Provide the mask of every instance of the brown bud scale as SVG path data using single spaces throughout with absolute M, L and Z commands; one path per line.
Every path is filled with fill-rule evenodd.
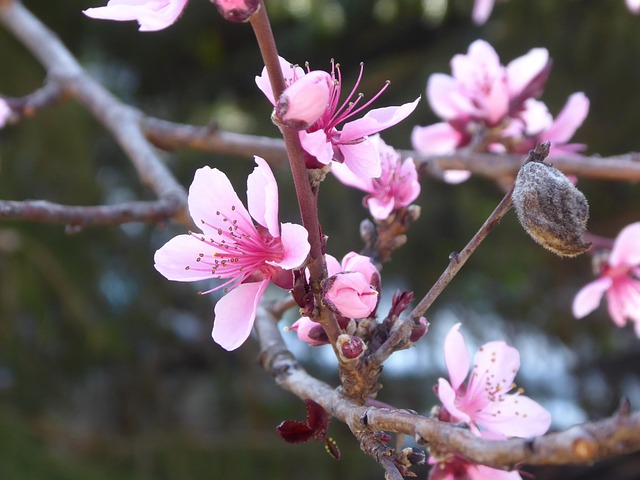
M 552 166 L 535 159 L 524 164 L 518 173 L 513 194 L 513 201 L 519 221 L 528 234 L 537 242 L 545 248 L 560 256 L 573 257 L 583 253 L 590 248 L 591 244 L 583 239 L 589 214 L 589 206 L 585 197 L 564 174 Z

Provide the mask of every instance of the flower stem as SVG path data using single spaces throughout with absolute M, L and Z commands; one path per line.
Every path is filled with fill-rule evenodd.
M 309 236 L 311 262 L 308 264 L 311 285 L 320 285 L 325 272 L 321 230 L 318 215 L 317 199 L 313 192 L 310 184 L 304 159 L 303 151 L 297 131 L 281 125 L 280 129 L 283 136 L 293 179 L 303 225 L 307 229 Z M 261 54 L 268 74 L 275 101 L 284 92 L 285 84 L 279 60 L 277 49 L 265 5 L 263 0 L 261 6 L 255 14 L 251 16 L 250 23 L 254 31 Z M 338 324 L 333 315 L 322 315 L 323 319 L 322 324 L 333 346 L 341 332 Z

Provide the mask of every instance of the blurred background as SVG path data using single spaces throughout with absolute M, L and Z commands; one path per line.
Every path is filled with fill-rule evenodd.
M 255 339 L 229 354 L 210 340 L 214 296 L 197 296 L 208 285 L 168 282 L 153 269 L 153 252 L 184 228 L 180 226 L 135 224 L 89 229 L 70 236 L 58 225 L 3 221 L 0 225 L 0 479 L 143 479 L 276 478 L 280 479 L 383 478 L 383 470 L 363 454 L 345 426 L 335 421 L 329 430 L 344 454 L 340 463 L 328 457 L 320 444 L 286 445 L 274 431 L 283 419 L 303 419 L 305 404 L 278 388 L 258 366 Z M 398 105 L 423 95 L 420 107 L 407 121 L 382 134 L 396 148 L 409 148 L 411 128 L 437 122 L 423 94 L 430 73 L 450 73 L 449 59 L 480 37 L 494 45 L 504 64 L 536 47 L 546 47 L 555 63 L 542 99 L 555 116 L 573 91 L 584 91 L 591 101 L 590 115 L 573 140 L 588 144 L 588 154 L 614 155 L 638 149 L 640 18 L 629 13 L 622 0 L 550 0 L 498 2 L 489 23 L 479 28 L 470 21 L 472 0 L 266 0 L 281 55 L 293 62 L 327 70 L 333 57 L 339 62 L 349 89 L 365 61 L 365 75 L 359 91 L 372 96 L 388 78 L 392 84 L 377 105 Z M 603 307 L 579 322 L 571 316 L 570 304 L 578 289 L 593 279 L 590 256 L 562 260 L 533 244 L 510 212 L 429 311 L 430 331 L 414 349 L 395 355 L 386 367 L 379 400 L 426 414 L 436 402 L 432 388 L 444 371 L 442 341 L 452 324 L 459 321 L 473 351 L 485 341 L 503 339 L 520 349 L 523 364 L 517 383 L 553 413 L 554 429 L 612 414 L 623 396 L 640 409 L 640 341 L 630 328 L 616 329 Z M 201 125 L 214 121 L 230 131 L 277 136 L 269 117 L 271 107 L 253 83 L 262 66 L 250 26 L 224 23 L 208 1 L 193 0 L 175 26 L 157 33 L 139 33 L 135 23 L 90 20 L 80 10 L 106 3 L 98 0 L 70 0 L 63 2 L 25 1 L 26 6 L 56 33 L 90 73 L 119 97 L 155 117 Z M 79 104 L 68 102 L 0 132 L 0 198 L 9 200 L 42 199 L 67 204 L 99 204 L 149 198 L 119 146 Z M 444 269 L 450 252 L 462 248 L 502 197 L 501 189 L 486 179 L 473 179 L 457 187 L 426 178 L 418 202 L 423 214 L 410 230 L 408 242 L 384 268 L 381 313 L 385 313 L 395 289 L 413 290 L 420 299 Z M 621 228 L 640 219 L 640 189 L 633 183 L 578 180 L 591 205 L 590 232 L 614 238 Z M 338 257 L 361 248 L 357 225 L 368 213 L 361 205 L 362 195 L 329 178 L 323 185 L 321 220 L 331 253 Z M 8 33 L 0 29 L 0 94 L 24 96 L 42 85 L 44 71 Z M 166 162 L 184 185 L 189 186 L 195 169 L 207 164 L 224 170 L 241 193 L 254 162 L 246 158 L 180 151 L 165 153 Z M 637 453 L 590 467 L 526 468 L 540 479 L 640 478 L 640 457 Z M 286 340 L 312 373 L 335 385 L 337 379 L 329 351 L 308 348 L 289 333 Z M 286 170 L 279 169 L 281 221 L 296 221 L 297 215 Z M 293 311 L 282 326 L 295 320 Z

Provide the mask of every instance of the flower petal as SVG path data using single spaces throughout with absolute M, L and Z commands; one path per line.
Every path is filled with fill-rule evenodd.
M 491 432 L 499 433 L 508 437 L 520 437 L 525 438 L 542 435 L 548 431 L 551 421 L 551 414 L 535 401 L 523 395 L 513 394 L 508 394 L 501 397 L 499 401 L 494 401 L 475 416 L 474 421 Z
M 280 232 L 278 218 L 278 187 L 274 176 L 269 166 L 265 160 L 260 157 L 256 156 L 254 158 L 257 165 L 254 170 L 249 176 L 247 180 L 247 199 L 248 209 L 253 219 L 268 230 L 270 234 L 273 238 L 279 238 Z
M 452 153 L 459 147 L 464 138 L 463 134 L 454 128 L 449 123 L 441 122 L 424 127 L 417 126 L 412 129 L 411 139 L 413 148 L 425 155 L 444 155 Z
M 366 138 L 362 141 L 351 144 L 340 144 L 338 147 L 344 159 L 344 164 L 357 176 L 364 178 L 376 178 L 380 176 L 382 172 L 380 161 L 379 151 L 368 138 Z
M 140 26 L 139 31 L 155 31 L 163 29 L 173 24 L 181 14 L 189 0 L 110 0 L 105 7 L 90 8 L 83 11 L 84 14 L 95 19 L 100 19 L 122 21 L 126 21 L 137 20 Z
M 633 266 L 640 265 L 640 221 L 627 226 L 621 230 L 615 240 L 608 262 L 612 267 Z
M 326 133 L 322 130 L 316 130 L 316 131 L 309 133 L 305 131 L 300 131 L 299 136 L 303 149 L 309 154 L 313 156 L 321 163 L 325 165 L 329 164 L 333 158 L 333 146 L 331 142 L 327 137 Z
M 492 390 L 499 392 L 508 392 L 512 387 L 513 381 L 520 366 L 520 356 L 518 350 L 508 345 L 503 341 L 493 341 L 482 345 L 474 357 L 474 368 L 468 386 L 468 394 L 473 395 L 473 391 L 478 390 L 486 391 L 487 381 L 493 386 Z
M 469 466 L 467 473 L 469 480 L 523 480 L 517 470 L 511 471 L 507 471 L 501 470 L 478 464 L 474 464 Z
M 443 405 L 456 421 L 459 421 L 467 423 L 471 423 L 471 418 L 466 412 L 459 410 L 455 403 L 456 397 L 456 392 L 445 378 L 439 378 L 437 392 L 440 400 Z
M 344 163 L 332 162 L 331 171 L 338 180 L 345 185 L 367 192 L 372 192 L 373 188 L 371 178 L 363 178 L 354 174 Z
M 420 100 L 420 96 L 414 101 L 398 106 L 385 107 L 371 110 L 361 118 L 345 124 L 341 132 L 340 138 L 340 142 L 348 142 L 357 140 L 372 134 L 377 133 L 398 123 L 410 115 L 415 110 Z
M 304 70 L 298 66 L 294 66 L 288 61 L 282 57 L 278 57 L 280 65 L 284 78 L 286 87 L 296 80 L 304 76 L 305 74 Z M 275 101 L 266 67 L 264 67 L 260 75 L 255 77 L 255 81 L 257 86 L 264 94 L 271 103 L 273 105 L 275 105 Z
M 278 266 L 284 269 L 292 269 L 300 267 L 306 259 L 310 250 L 310 245 L 308 241 L 308 232 L 303 226 L 291 223 L 283 223 L 281 226 L 281 235 L 280 239 L 283 247 L 283 257 L 278 263 L 266 262 Z
M 567 143 L 584 121 L 589 111 L 589 100 L 584 93 L 578 92 L 571 95 L 563 108 L 554 121 L 550 128 L 541 136 L 544 141 L 550 141 L 553 143 Z
M 444 353 L 445 361 L 451 382 L 452 387 L 456 392 L 465 379 L 469 371 L 469 358 L 466 343 L 463 336 L 459 331 L 461 324 L 457 323 L 452 327 L 447 336 L 444 343 Z
M 573 315 L 577 319 L 581 319 L 596 309 L 600 303 L 603 295 L 611 286 L 613 282 L 610 277 L 602 277 L 586 285 L 578 292 L 573 301 L 572 308 Z
M 261 298 L 269 283 L 269 279 L 264 281 L 241 284 L 222 297 L 216 304 L 214 312 L 215 314 L 212 335 L 213 340 L 228 351 L 234 350 L 244 343 L 249 336 L 254 323 L 258 305 Z
M 465 119 L 477 113 L 477 108 L 472 104 L 471 100 L 461 93 L 459 82 L 451 76 L 440 73 L 431 74 L 427 83 L 427 96 L 429 104 L 434 113 L 444 120 Z
M 250 231 L 255 231 L 252 219 L 237 195 L 227 176 L 219 170 L 206 166 L 197 170 L 189 190 L 188 203 L 191 216 L 197 226 L 201 228 L 204 233 L 216 233 L 218 229 L 228 229 L 231 219 L 237 220 L 240 229 Z
M 213 277 L 211 267 L 207 266 L 200 262 L 201 256 L 205 251 L 203 243 L 196 236 L 183 234 L 170 239 L 164 246 L 157 250 L 154 256 L 154 268 L 169 280 L 178 281 L 196 281 L 205 279 L 209 279 Z
M 506 66 L 510 95 L 513 99 L 530 86 L 530 85 L 545 69 L 549 62 L 549 55 L 547 49 L 543 48 L 533 48 L 528 53 L 513 60 Z
M 492 10 L 494 6 L 494 0 L 475 0 L 474 6 L 472 12 L 472 18 L 473 22 L 477 25 L 481 25 L 485 23 L 488 19 L 491 14 Z

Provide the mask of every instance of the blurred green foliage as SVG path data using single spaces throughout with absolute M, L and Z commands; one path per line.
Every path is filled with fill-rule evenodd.
M 277 388 L 256 365 L 257 344 L 250 342 L 234 353 L 224 352 L 209 339 L 214 298 L 194 294 L 203 287 L 167 282 L 153 270 L 153 251 L 182 229 L 171 225 L 94 228 L 68 236 L 61 226 L 4 221 L 0 226 L 0 479 L 97 479 L 310 478 L 382 478 L 382 470 L 362 454 L 342 424 L 331 427 L 345 455 L 338 464 L 325 455 L 320 444 L 287 446 L 273 432 L 280 420 L 303 417 L 303 404 Z M 574 139 L 589 144 L 589 153 L 611 155 L 638 149 L 640 20 L 625 9 L 623 0 L 548 0 L 499 2 L 489 23 L 480 29 L 470 23 L 471 0 L 267 0 L 281 54 L 291 61 L 324 69 L 333 57 L 342 65 L 346 86 L 354 82 L 360 61 L 366 62 L 361 91 L 373 94 L 387 78 L 393 82 L 380 103 L 404 103 L 423 93 L 429 74 L 449 71 L 449 59 L 479 37 L 492 43 L 505 63 L 539 45 L 548 48 L 555 64 L 542 100 L 557 114 L 570 92 L 583 90 L 591 100 L 591 114 Z M 231 130 L 275 136 L 278 132 L 269 121 L 270 108 L 252 81 L 263 67 L 249 26 L 224 23 L 209 2 L 193 0 L 175 26 L 157 33 L 139 33 L 135 24 L 86 19 L 80 11 L 102 1 L 75 0 L 64 2 L 25 2 L 63 41 L 93 75 L 121 98 L 150 114 L 175 121 L 204 124 L 214 119 Z M 500 335 L 509 341 L 530 331 L 546 332 L 549 342 L 572 353 L 566 367 L 578 386 L 551 388 L 544 376 L 526 385 L 529 393 L 549 399 L 565 387 L 570 402 L 591 418 L 609 414 L 623 394 L 639 405 L 638 342 L 630 329 L 616 330 L 603 310 L 577 323 L 570 315 L 570 303 L 576 291 L 591 279 L 589 259 L 561 260 L 533 245 L 511 214 L 501 223 L 434 307 L 432 329 L 437 329 L 438 312 L 452 311 L 464 320 L 466 332 L 480 342 L 497 338 L 487 324 L 491 318 L 501 319 Z M 149 197 L 118 146 L 83 108 L 71 101 L 0 132 L 0 198 L 15 200 L 35 198 L 70 204 L 99 204 Z M 383 283 L 424 293 L 446 265 L 449 252 L 463 247 L 502 196 L 497 186 L 478 178 L 456 187 L 425 178 L 420 199 L 423 215 L 383 273 Z M 440 338 L 426 336 L 409 369 L 389 369 L 381 400 L 427 412 L 433 403 L 432 386 L 443 370 L 431 360 L 440 356 Z M 590 231 L 613 238 L 624 225 L 640 219 L 640 192 L 636 184 L 579 180 L 591 204 Z M 357 226 L 365 216 L 360 193 L 343 188 L 331 178 L 323 185 L 321 222 L 335 256 L 360 248 Z M 0 93 L 13 96 L 26 95 L 44 82 L 42 69 L 10 35 L 0 29 Z M 182 151 L 166 154 L 167 162 L 183 184 L 188 185 L 195 169 L 208 163 L 226 171 L 241 191 L 252 166 L 248 159 Z M 410 119 L 383 136 L 396 147 L 408 149 L 411 127 L 437 121 L 424 101 Z M 282 218 L 297 218 L 284 169 L 279 171 Z M 309 369 L 333 383 L 336 375 L 320 361 L 308 357 Z M 570 474 L 545 470 L 545 478 Z M 544 371 L 546 357 L 536 359 Z

